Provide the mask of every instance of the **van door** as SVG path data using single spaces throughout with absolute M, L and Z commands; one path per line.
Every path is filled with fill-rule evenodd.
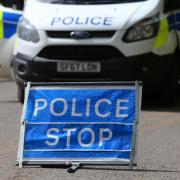
M 0 0 L 0 44 L 0 78 L 10 78 L 11 73 L 10 64 L 11 66 L 12 55 L 15 39 L 16 30 L 18 21 L 22 14 L 22 5 L 21 5 L 14 0 Z M 19 1 L 21 0 L 17 0 Z
M 179 42 L 179 50 L 180 48 L 180 0 L 174 0 L 174 13 L 176 25 L 176 27 L 177 35 L 179 40 L 178 44 Z
M 164 0 L 164 13 L 168 15 L 169 30 L 172 31 L 172 30 L 174 31 L 176 36 L 177 36 L 177 49 L 179 49 L 179 52 L 178 50 L 176 54 L 177 56 L 176 55 L 177 70 L 180 78 L 180 59 L 179 61 L 180 53 L 180 0 Z
M 177 68 L 179 76 L 180 79 L 180 59 L 179 61 L 180 55 L 180 0 L 172 0 L 174 1 L 174 5 L 173 10 L 174 11 L 173 14 L 174 14 L 175 28 L 178 40 L 178 47 L 177 47 L 179 50 L 177 54 L 177 58 L 175 59 L 177 59 L 176 63 L 177 61 L 177 67 L 179 68 Z

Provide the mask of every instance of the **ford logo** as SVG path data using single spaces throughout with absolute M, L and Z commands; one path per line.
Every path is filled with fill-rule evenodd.
M 89 32 L 83 31 L 75 31 L 70 33 L 70 37 L 74 39 L 86 39 L 90 38 L 90 36 Z

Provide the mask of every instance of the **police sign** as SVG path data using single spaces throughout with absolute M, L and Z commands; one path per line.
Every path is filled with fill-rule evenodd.
M 134 163 L 136 151 L 136 136 L 139 113 L 139 82 L 123 84 L 119 83 L 96 83 L 67 84 L 69 83 L 43 86 L 45 85 L 34 85 L 29 83 L 26 93 L 26 98 L 22 120 L 19 148 L 18 159 L 20 166 L 23 164 L 31 164 L 39 162 L 41 164 L 46 163 L 60 163 L 58 164 L 75 162 L 86 163 L 84 162 L 95 163 L 105 162 L 133 164 Z

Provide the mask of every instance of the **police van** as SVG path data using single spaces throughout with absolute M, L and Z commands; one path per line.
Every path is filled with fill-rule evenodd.
M 18 88 L 18 98 L 22 103 L 24 94 L 24 82 L 31 81 L 35 82 L 54 81 L 128 81 L 139 80 L 143 81 L 144 91 L 144 95 L 154 95 L 165 102 L 170 102 L 175 100 L 177 96 L 177 79 L 179 66 L 178 53 L 180 42 L 180 0 L 27 0 L 22 17 L 19 22 L 17 32 L 17 37 L 14 44 L 13 63 L 15 78 Z

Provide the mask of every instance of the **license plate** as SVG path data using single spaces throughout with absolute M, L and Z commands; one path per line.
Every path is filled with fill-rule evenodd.
M 101 70 L 101 64 L 98 62 L 80 62 L 64 61 L 60 61 L 62 62 L 58 62 L 57 65 L 57 72 L 100 72 Z

